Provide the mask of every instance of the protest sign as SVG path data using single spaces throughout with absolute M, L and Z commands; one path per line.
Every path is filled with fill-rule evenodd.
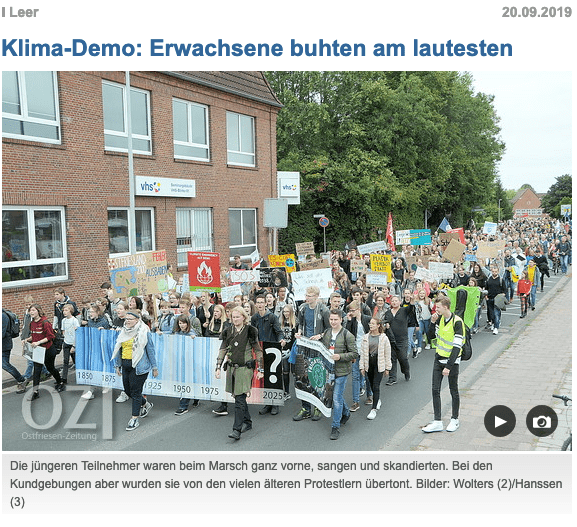
M 423 264 L 423 266 L 427 267 L 430 259 L 433 258 L 431 255 L 424 255 L 422 256 L 409 256 L 405 258 L 407 265 L 408 270 L 416 270 L 418 267 L 417 263 L 420 259 L 421 260 Z
M 236 284 L 234 285 L 221 288 L 221 297 L 223 303 L 229 302 L 234 300 L 234 297 L 238 295 L 242 295 L 242 292 L 240 284 Z
M 436 280 L 436 276 L 429 270 L 423 267 L 417 267 L 415 271 L 415 278 L 424 281 L 433 282 L 431 281 Z
M 465 260 L 471 262 L 476 262 L 477 260 L 477 256 L 474 254 L 465 254 Z
M 378 241 L 374 242 L 360 245 L 357 246 L 357 250 L 361 255 L 374 253 L 378 251 L 387 251 L 387 245 L 385 241 Z
M 301 338 L 297 341 L 299 346 L 298 353 L 293 357 L 295 368 L 295 394 L 298 399 L 308 402 L 318 408 L 325 417 L 331 417 L 332 397 L 334 385 L 334 362 L 331 354 L 321 342 L 305 338 Z
M 324 268 L 330 268 L 330 263 L 326 259 L 322 258 L 321 259 L 307 260 L 303 262 L 299 263 L 300 271 L 315 269 Z
M 108 259 L 108 265 L 112 286 L 117 297 L 125 297 L 141 295 L 162 293 L 168 291 L 168 273 L 166 251 L 152 251 Z
M 450 279 L 453 277 L 454 273 L 453 263 L 446 263 L 434 262 L 430 261 L 429 264 L 429 271 L 434 274 L 436 280 Z
M 483 234 L 492 235 L 496 235 L 497 231 L 497 223 L 489 222 L 485 221 L 483 228 Z
M 466 243 L 464 234 L 464 230 L 461 226 L 461 228 L 457 228 L 448 230 L 446 232 L 450 234 L 458 234 L 459 238 L 459 241 L 464 244 Z
M 493 259 L 498 257 L 498 253 L 504 246 L 504 241 L 494 241 L 490 242 L 478 241 L 476 253 L 478 258 L 489 258 Z
M 258 282 L 260 279 L 260 274 L 261 268 L 257 269 L 245 270 L 230 269 L 230 281 L 232 284 L 248 282 Z
M 442 244 L 444 245 L 448 245 L 452 239 L 456 239 L 456 240 L 460 241 L 460 236 L 458 232 L 448 232 L 444 233 L 439 233 L 439 237 Z
M 451 262 L 456 263 L 460 261 L 463 254 L 465 250 L 466 246 L 454 239 L 453 239 L 443 253 L 443 257 Z
M 190 398 L 215 401 L 234 402 L 232 396 L 225 392 L 225 373 L 218 380 L 214 375 L 214 370 L 221 343 L 219 339 L 197 337 L 193 339 L 188 336 L 150 333 L 149 336 L 154 344 L 159 373 L 156 378 L 150 376 L 144 384 L 143 393 L 149 395 Z M 95 328 L 79 328 L 76 333 L 76 380 L 78 384 L 123 389 L 122 377 L 117 375 L 111 358 L 118 334 L 115 330 L 99 330 Z M 249 404 L 283 404 L 283 391 L 278 380 L 282 378 L 281 352 L 271 350 L 281 346 L 276 343 L 263 343 L 264 377 L 260 381 L 253 377 L 253 385 L 250 398 L 246 399 Z
M 378 272 L 384 272 L 388 274 L 388 278 L 389 282 L 392 281 L 392 269 L 391 271 L 392 255 L 371 254 L 370 259 L 370 263 L 371 271 Z
M 260 287 L 286 287 L 288 283 L 286 269 L 283 267 L 278 267 L 276 268 L 260 268 L 260 277 L 258 283 Z
M 296 259 L 294 254 L 287 254 L 283 255 L 269 255 L 268 260 L 271 267 L 286 267 L 287 272 L 291 273 L 296 271 Z
M 388 273 L 382 272 L 378 272 L 368 271 L 366 274 L 366 285 L 385 286 L 389 282 L 388 277 Z
M 430 229 L 421 229 L 419 230 L 414 229 L 410 230 L 401 230 L 396 232 L 396 245 L 432 245 L 431 233 Z
M 220 254 L 211 252 L 188 252 L 188 262 L 190 291 L 207 291 L 220 292 Z
M 362 273 L 366 271 L 366 264 L 364 260 L 358 259 L 354 259 L 356 260 L 350 260 L 350 272 L 353 272 Z
M 477 287 L 471 287 L 460 286 L 444 290 L 451 301 L 451 311 L 455 312 L 457 305 L 457 293 L 459 290 L 463 290 L 467 292 L 467 298 L 466 305 L 461 316 L 467 327 L 471 328 L 473 325 L 475 320 L 477 309 L 480 299 L 480 289 Z
M 314 248 L 314 242 L 309 242 L 295 243 L 296 249 L 296 254 L 299 255 L 304 255 L 313 254 L 315 253 Z
M 320 298 L 329 298 L 330 294 L 334 291 L 334 285 L 332 277 L 332 273 L 330 268 L 329 268 L 295 272 L 291 274 L 291 278 L 293 285 L 294 300 L 305 300 L 306 296 L 306 288 L 310 286 L 317 286 L 320 290 Z

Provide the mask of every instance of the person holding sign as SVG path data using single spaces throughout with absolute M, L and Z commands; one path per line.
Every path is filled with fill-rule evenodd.
M 153 403 L 148 402 L 142 395 L 143 386 L 151 370 L 153 377 L 158 377 L 158 371 L 154 344 L 148 326 L 143 322 L 140 310 L 130 309 L 126 314 L 123 328 L 118 335 L 111 359 L 115 364 L 117 374 L 122 376 L 124 391 L 132 400 L 132 414 L 126 428 L 127 432 L 134 430 L 139 427 L 139 417 L 145 418 L 153 407 Z
M 40 346 L 45 348 L 44 364 L 57 383 L 56 390 L 60 392 L 64 390 L 65 386 L 58 371 L 53 364 L 58 351 L 53 344 L 55 336 L 53 328 L 39 304 L 34 304 L 29 308 L 29 313 L 31 317 L 30 328 L 31 335 L 26 341 L 30 343 L 32 348 L 36 348 Z M 33 390 L 28 400 L 32 401 L 39 398 L 39 391 L 40 377 L 43 365 L 42 363 L 34 362 L 33 379 Z
M 226 373 L 226 391 L 235 398 L 235 418 L 232 432 L 228 437 L 238 441 L 243 433 L 252 429 L 252 422 L 247 403 L 247 397 L 251 390 L 254 368 L 258 369 L 256 378 L 260 379 L 264 377 L 263 363 L 263 353 L 258 338 L 258 331 L 250 325 L 250 320 L 248 315 L 242 308 L 237 306 L 231 312 L 232 325 L 224 331 L 223 338 L 216 365 L 215 378 L 220 379 L 223 362 Z M 252 357 L 253 350 L 256 356 L 256 362 Z

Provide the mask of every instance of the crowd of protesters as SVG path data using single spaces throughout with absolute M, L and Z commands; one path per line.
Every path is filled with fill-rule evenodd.
M 75 362 L 75 331 L 79 326 L 119 331 L 113 357 L 125 389 L 115 400 L 120 403 L 132 399 L 132 409 L 127 431 L 139 427 L 139 419 L 147 416 L 153 406 L 141 392 L 149 372 L 157 376 L 155 349 L 149 334 L 153 332 L 220 339 L 224 351 L 233 341 L 241 344 L 242 350 L 227 373 L 227 390 L 235 397 L 235 422 L 230 437 L 236 440 L 253 427 L 246 401 L 253 369 L 262 374 L 262 352 L 258 342 L 278 342 L 284 351 L 282 363 L 284 399 L 291 398 L 291 366 L 288 352 L 298 338 L 305 337 L 321 340 L 330 351 L 335 362 L 331 439 L 338 439 L 341 427 L 361 407 L 362 399 L 371 408 L 366 418 L 374 420 L 383 403 L 381 381 L 391 388 L 399 381 L 398 368 L 406 381 L 411 381 L 410 361 L 431 347 L 431 324 L 438 319 L 437 304 L 445 289 L 461 285 L 480 288 L 481 299 L 472 329 L 474 335 L 481 326 L 481 315 L 486 307 L 486 330 L 499 334 L 501 309 L 519 296 L 522 319 L 537 307 L 537 289 L 544 290 L 544 277 L 553 272 L 567 273 L 572 257 L 570 225 L 550 220 L 522 219 L 500 223 L 495 234 L 484 234 L 474 227 L 464 231 L 466 248 L 451 277 L 428 281 L 416 278 L 416 270 L 423 265 L 423 260 L 442 262 L 446 243 L 436 231 L 429 246 L 403 246 L 400 251 L 379 251 L 392 256 L 391 280 L 385 287 L 366 286 L 366 274 L 351 270 L 351 261 L 362 259 L 370 271 L 370 255 L 358 255 L 355 248 L 332 251 L 324 256 L 330 260 L 334 290 L 329 298 L 320 298 L 319 287 L 308 287 L 305 301 L 295 301 L 289 274 L 287 286 L 263 288 L 256 283 L 229 302 L 223 304 L 220 294 L 203 292 L 198 296 L 179 287 L 178 280 L 170 275 L 172 288 L 167 294 L 116 298 L 111 282 L 103 282 L 95 293 L 76 302 L 70 299 L 62 288 L 55 289 L 52 322 L 30 295 L 26 295 L 20 336 L 23 352 L 42 345 L 45 349 L 44 365 L 30 361 L 25 374 L 20 374 L 9 361 L 12 339 L 8 333 L 9 320 L 3 311 L 3 368 L 17 379 L 17 393 L 23 393 L 32 379 L 31 401 L 39 397 L 39 382 L 53 375 L 57 391 L 64 391 Z M 497 258 L 476 258 L 477 244 L 482 241 L 501 241 Z M 319 421 L 323 415 L 304 399 L 294 421 L 309 419 Z M 180 416 L 188 412 L 191 400 L 182 397 L 174 414 Z M 349 375 L 352 379 L 352 403 L 348 404 L 344 393 Z M 259 414 L 279 414 L 279 406 L 268 405 L 260 409 Z M 228 404 L 223 403 L 211 411 L 218 416 L 228 415 Z M 237 254 L 230 269 L 248 269 Z M 62 351 L 63 366 L 59 372 L 54 366 L 54 359 Z M 225 356 L 221 352 L 214 376 L 219 377 Z M 95 390 L 89 387 L 82 396 L 85 400 L 94 398 Z M 223 287 L 228 285 L 228 271 L 226 267 L 221 274 Z M 256 352 L 257 361 L 243 360 Z M 192 408 L 199 407 L 199 400 L 192 400 Z M 451 313 L 445 305 L 440 311 Z

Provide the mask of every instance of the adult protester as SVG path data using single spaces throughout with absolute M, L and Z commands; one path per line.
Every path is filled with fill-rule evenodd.
M 408 328 L 409 318 L 414 308 L 415 298 L 411 299 L 411 304 L 407 307 L 401 307 L 401 300 L 397 295 L 391 296 L 391 309 L 385 313 L 384 323 L 389 325 L 395 338 L 395 343 L 392 347 L 392 355 L 391 353 L 392 366 L 386 386 L 391 386 L 397 383 L 397 361 L 399 362 L 401 371 L 405 376 L 406 382 L 411 379 L 409 362 L 407 357 L 408 341 Z
M 19 372 L 17 368 L 10 363 L 10 355 L 13 348 L 13 339 L 11 331 L 11 321 L 10 317 L 4 308 L 2 310 L 2 345 L 3 349 L 2 368 L 11 375 L 12 375 L 17 382 L 18 383 L 16 393 L 20 394 L 25 392 L 25 377 Z
M 440 296 L 436 302 L 436 312 L 432 314 L 429 330 L 429 338 L 434 339 L 436 351 L 433 368 L 432 379 L 432 389 L 434 420 L 426 426 L 422 428 L 423 432 L 429 433 L 442 431 L 444 427 L 441 412 L 441 401 L 440 392 L 443 377 L 448 377 L 449 388 L 452 399 L 452 411 L 450 421 L 446 428 L 446 432 L 454 432 L 460 427 L 459 418 L 460 400 L 458 388 L 458 379 L 460 363 L 465 336 L 465 325 L 461 318 L 450 311 L 451 300 L 445 296 Z
M 369 332 L 369 324 L 371 317 L 361 313 L 360 303 L 355 300 L 349 304 L 347 315 L 345 321 L 345 328 L 352 333 L 355 339 L 357 350 L 360 350 L 361 343 L 365 334 Z M 359 361 L 352 361 L 352 389 L 353 403 L 350 408 L 350 411 L 354 412 L 361 408 L 359 404 L 364 376 L 360 373 Z M 372 397 L 372 392 L 369 386 L 367 385 L 366 393 L 369 398 Z
M 488 320 L 487 329 L 492 330 L 493 334 L 497 336 L 500 325 L 501 311 L 495 304 L 495 297 L 499 294 L 505 294 L 506 290 L 504 282 L 499 275 L 499 271 L 497 265 L 492 265 L 490 269 L 491 270 L 491 274 L 487 280 L 486 284 L 487 296 L 487 316 Z
M 155 350 L 149 327 L 143 322 L 141 311 L 136 309 L 129 309 L 126 314 L 124 325 L 118 335 L 111 359 L 115 364 L 117 374 L 122 376 L 124 391 L 132 400 L 132 412 L 126 428 L 127 431 L 132 431 L 139 427 L 139 418 L 146 418 L 153 406 L 142 394 L 143 386 L 151 370 L 153 377 L 158 377 L 158 371 Z
M 226 391 L 235 398 L 235 418 L 232 431 L 228 437 L 238 441 L 242 434 L 252 429 L 252 422 L 246 399 L 252 387 L 252 380 L 255 367 L 257 370 L 256 379 L 263 379 L 263 355 L 258 338 L 258 331 L 249 324 L 248 314 L 241 308 L 237 306 L 231 312 L 232 325 L 225 330 L 216 365 L 215 377 L 220 380 L 222 365 L 226 358 Z M 252 358 L 253 352 L 255 353 L 256 361 Z

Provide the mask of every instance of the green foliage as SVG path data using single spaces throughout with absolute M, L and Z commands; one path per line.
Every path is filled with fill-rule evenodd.
M 322 246 L 322 231 L 312 214 L 325 213 L 332 222 L 326 230 L 327 247 L 340 247 L 353 238 L 359 243 L 377 240 L 379 229 L 385 232 L 388 212 L 392 210 L 395 229 L 424 227 L 424 209 L 432 213 L 429 223 L 434 229 L 445 215 L 451 214 L 451 226 L 465 226 L 473 207 L 497 202 L 500 197 L 505 201 L 506 195 L 496 177 L 495 167 L 504 150 L 491 97 L 484 94 L 474 94 L 470 74 L 442 72 L 267 72 L 267 78 L 284 106 L 277 118 L 278 170 L 300 171 L 301 175 L 301 205 L 289 208 L 289 227 L 281 231 L 280 242 L 281 250 L 293 250 L 295 242 L 313 239 L 318 247 Z
M 560 218 L 560 204 L 570 204 L 572 195 L 572 175 L 566 174 L 556 178 L 556 182 L 550 187 L 547 193 L 541 200 L 541 205 L 543 209 L 554 217 Z

